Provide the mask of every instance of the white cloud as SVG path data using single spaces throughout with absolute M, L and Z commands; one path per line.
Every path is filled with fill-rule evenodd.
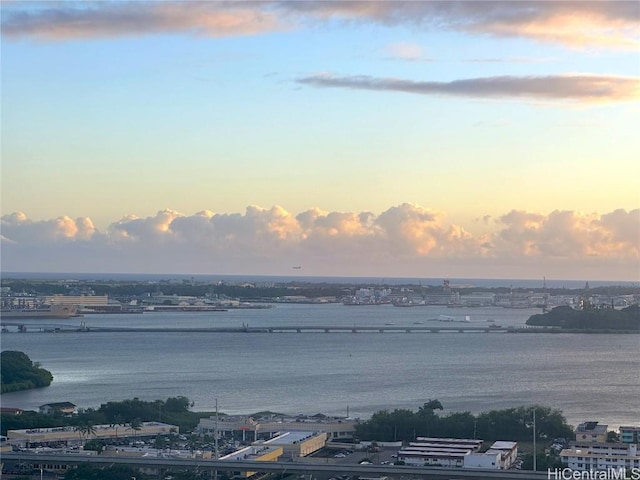
M 491 222 L 484 222 L 487 231 L 473 235 L 462 226 L 447 222 L 445 214 L 418 205 L 405 203 L 377 214 L 370 212 L 327 212 L 316 208 L 294 215 L 278 206 L 268 209 L 252 205 L 243 213 L 222 214 L 205 211 L 188 216 L 172 210 L 159 211 L 155 216 L 140 218 L 130 216 L 113 223 L 105 232 L 97 232 L 89 218 L 71 219 L 65 216 L 50 220 L 35 221 L 20 213 L 2 216 L 2 271 L 95 271 L 155 273 L 270 273 L 287 272 L 294 263 L 304 265 L 306 274 L 369 275 L 424 275 L 431 269 L 466 272 L 463 276 L 501 276 L 528 268 L 531 276 L 540 276 L 555 269 L 585 267 L 595 269 L 594 264 L 613 279 L 628 279 L 638 272 L 640 256 L 640 210 L 618 210 L 604 214 L 557 211 L 546 214 L 513 210 Z
M 412 61 L 425 60 L 430 60 L 424 56 L 423 48 L 419 45 L 411 43 L 402 42 L 389 45 L 385 49 L 389 56 L 399 59 Z

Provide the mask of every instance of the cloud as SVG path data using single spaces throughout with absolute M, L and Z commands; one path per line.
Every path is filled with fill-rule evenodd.
M 498 219 L 501 229 L 494 240 L 496 249 L 507 255 L 520 256 L 573 258 L 578 259 L 587 257 L 610 256 L 638 261 L 640 257 L 640 209 L 630 211 L 618 210 L 603 215 L 593 214 L 583 214 L 571 211 L 555 211 L 547 215 L 513 210 Z
M 581 102 L 625 101 L 637 99 L 640 91 L 640 82 L 639 78 L 585 74 L 537 76 L 500 76 L 455 80 L 447 82 L 419 81 L 391 78 L 379 78 L 368 76 L 338 76 L 330 74 L 318 74 L 297 79 L 298 83 L 319 87 L 341 88 L 363 90 L 399 92 L 427 95 L 439 95 L 482 98 L 526 98 L 538 100 L 567 100 Z
M 183 33 L 197 36 L 220 37 L 235 35 L 251 35 L 283 29 L 284 25 L 268 9 L 251 7 L 251 3 L 217 2 L 160 2 L 140 1 L 118 2 L 103 1 L 105 2 L 63 2 L 49 5 L 45 3 L 41 8 L 21 8 L 20 4 L 3 5 L 2 33 L 6 38 L 31 37 L 48 41 L 70 40 L 74 39 Z
M 86 217 L 75 219 L 65 216 L 40 222 L 29 220 L 23 212 L 17 212 L 9 215 L 3 216 L 1 224 L 4 238 L 15 243 L 29 243 L 34 241 L 41 242 L 74 241 L 89 241 L 97 232 L 90 218 Z
M 385 49 L 386 52 L 391 58 L 412 61 L 430 61 L 432 60 L 424 56 L 423 48 L 419 45 L 411 43 L 401 42 L 403 43 L 396 43 L 388 45 Z
M 391 207 L 378 214 L 371 212 L 328 212 L 315 208 L 295 215 L 278 206 L 267 209 L 251 205 L 242 213 L 218 213 L 204 211 L 188 216 L 172 210 L 163 210 L 150 217 L 127 216 L 111 224 L 104 233 L 97 231 L 88 217 L 73 220 L 66 216 L 36 222 L 20 212 L 2 217 L 2 271 L 74 271 L 164 273 L 224 273 L 271 274 L 289 270 L 291 265 L 300 264 L 311 274 L 424 276 L 429 269 L 437 268 L 465 272 L 465 276 L 474 276 L 468 269 L 476 269 L 476 276 L 487 277 L 497 267 L 502 273 L 527 268 L 530 276 L 541 276 L 556 269 L 587 265 L 620 280 L 637 277 L 640 258 L 640 210 L 617 210 L 604 214 L 557 211 L 546 214 L 514 210 L 492 220 L 487 217 L 482 225 L 484 232 L 472 234 L 462 226 L 448 222 L 445 213 L 406 203 Z
M 321 19 L 340 19 L 388 25 L 407 25 L 423 29 L 453 30 L 470 34 L 498 37 L 522 37 L 544 42 L 560 43 L 568 46 L 584 48 L 590 46 L 635 49 L 639 46 L 637 32 L 640 15 L 640 3 L 633 1 L 611 1 L 603 2 L 581 1 L 480 1 L 404 1 L 382 2 L 373 1 L 317 2 L 285 2 L 290 8 Z
M 179 33 L 212 37 L 258 34 L 310 23 L 353 22 L 390 26 L 401 25 L 423 30 L 445 30 L 497 37 L 523 37 L 539 41 L 558 43 L 574 47 L 638 48 L 637 30 L 640 7 L 637 1 L 610 1 L 604 2 L 582 1 L 369 1 L 265 1 L 258 2 L 73 2 L 44 3 L 35 8 L 29 3 L 3 2 L 2 33 L 8 37 L 33 37 L 50 40 Z

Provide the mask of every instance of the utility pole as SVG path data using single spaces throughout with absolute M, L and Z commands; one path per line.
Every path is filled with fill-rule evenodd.
M 536 413 L 535 408 L 534 406 L 533 413 L 533 472 L 537 471 L 537 460 L 536 441 Z
M 215 402 L 215 414 L 214 437 L 214 454 L 215 460 L 219 460 L 218 441 L 218 419 L 219 421 L 218 412 L 218 400 L 216 397 Z M 214 479 L 217 480 L 218 476 L 217 469 L 214 472 Z

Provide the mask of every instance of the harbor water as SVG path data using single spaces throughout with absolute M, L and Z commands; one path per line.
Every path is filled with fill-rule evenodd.
M 22 350 L 53 373 L 54 380 L 50 387 L 2 395 L 2 406 L 32 409 L 49 402 L 70 401 L 83 408 L 96 407 L 107 401 L 138 397 L 149 401 L 183 394 L 194 402 L 193 410 L 212 411 L 217 400 L 222 413 L 247 413 L 268 410 L 291 414 L 338 414 L 364 418 L 379 410 L 399 408 L 416 409 L 429 399 L 440 399 L 446 410 L 479 412 L 522 405 L 547 405 L 561 410 L 572 424 L 595 419 L 613 427 L 640 422 L 640 336 L 625 334 L 408 333 L 404 332 L 332 333 L 222 333 L 121 331 L 93 333 L 10 332 L 2 334 L 2 350 Z M 443 326 L 434 320 L 441 315 L 470 320 L 460 326 L 523 325 L 527 318 L 540 310 L 529 309 L 417 307 L 318 305 L 279 304 L 272 308 L 189 313 L 149 313 L 134 315 L 95 315 L 43 323 L 121 327 L 225 327 L 314 326 Z

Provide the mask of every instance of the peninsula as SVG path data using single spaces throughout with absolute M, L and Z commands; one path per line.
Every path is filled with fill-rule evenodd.
M 598 331 L 602 330 L 629 331 L 640 332 L 640 307 L 635 304 L 622 309 L 595 307 L 587 305 L 578 310 L 568 306 L 558 306 L 546 313 L 533 315 L 526 321 L 526 325 L 535 326 L 558 327 L 569 330 L 577 330 Z

